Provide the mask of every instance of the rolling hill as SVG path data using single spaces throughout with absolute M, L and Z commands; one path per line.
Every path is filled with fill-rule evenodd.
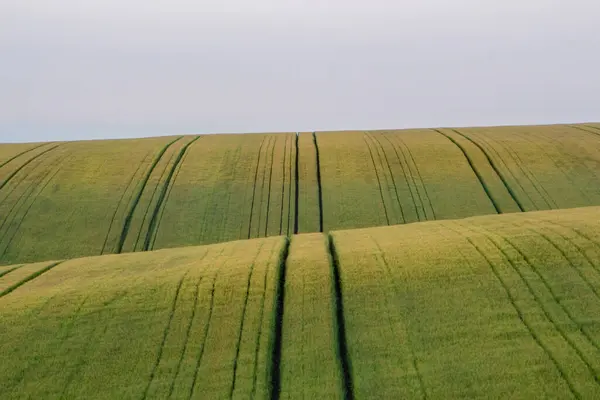
M 348 399 L 600 398 L 600 123 L 568 125 L 174 136 L 143 139 L 15 144 L 0 145 L 0 398 L 249 399 L 341 398 Z
M 468 217 L 480 215 L 600 205 L 600 129 L 595 124 L 575 125 L 356 132 L 335 132 L 186 136 L 143 139 L 12 145 L 0 145 L 0 265 L 216 243 L 235 240 Z
M 600 220 L 600 206 L 575 209 L 483 217 L 311 234 L 246 240 L 218 244 L 3 267 L 0 279 L 0 327 L 1 348 L 0 383 L 3 398 L 500 398 L 597 398 L 600 394 Z

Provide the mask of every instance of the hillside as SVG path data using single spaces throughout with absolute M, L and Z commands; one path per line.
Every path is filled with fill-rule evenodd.
M 499 215 L 332 232 L 329 237 L 320 233 L 231 242 L 222 244 L 0 267 L 0 398 L 406 398 L 600 398 L 600 206 L 575 209 Z M 529 164 L 541 184 L 548 182 L 546 158 L 539 156 L 538 162 Z M 322 177 L 334 178 L 331 166 L 324 167 L 325 154 L 331 154 L 334 147 L 320 147 Z M 176 186 L 171 197 L 182 196 L 176 205 L 193 204 L 183 193 L 202 193 Z M 542 186 L 558 204 L 557 187 L 568 186 L 567 179 Z M 201 151 L 201 138 L 191 148 L 186 162 L 205 162 L 191 151 Z M 433 185 L 424 166 L 421 173 L 430 188 L 443 188 L 443 181 Z M 143 144 L 161 146 L 163 138 L 141 143 L 134 150 L 144 153 Z M 508 200 L 490 183 L 498 202 Z M 109 161 L 94 171 L 119 167 Z M 180 172 L 179 186 L 192 179 Z M 559 166 L 574 158 L 553 159 Z M 332 214 L 323 220 L 338 225 Z M 438 155 L 435 145 L 423 146 Z
M 357 132 L 335 132 L 186 136 L 143 139 L 31 144 L 0 144 L 0 265 L 206 244 L 245 239 L 466 217 L 479 215 L 600 205 L 600 124 Z

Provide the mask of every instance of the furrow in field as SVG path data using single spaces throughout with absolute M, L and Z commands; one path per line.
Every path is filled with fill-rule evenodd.
M 117 244 L 116 253 L 121 253 L 128 235 L 133 216 L 144 192 L 144 190 L 154 170 L 167 150 L 176 142 L 182 139 L 183 135 L 170 142 L 164 147 L 158 153 L 143 179 L 134 199 L 125 218 L 118 243 Z
M 149 251 L 152 238 L 156 235 L 156 231 L 159 213 L 162 207 L 164 207 L 164 203 L 167 192 L 177 169 L 182 161 L 189 147 L 195 143 L 201 136 L 197 136 L 183 146 L 177 155 L 177 157 L 171 167 L 168 175 L 164 181 L 149 223 L 147 233 L 144 242 L 143 251 Z
M 272 399 L 287 398 L 341 398 L 343 393 L 342 375 L 337 350 L 335 317 L 336 313 L 333 271 L 329 259 L 327 237 L 321 234 L 303 234 L 292 237 L 287 260 L 280 267 L 278 304 L 280 309 L 277 313 L 276 338 L 280 339 L 274 349 L 279 349 L 273 358 L 273 390 Z
M 366 137 L 363 138 L 368 150 L 372 164 L 373 169 L 375 173 L 377 179 L 377 183 L 379 191 L 381 204 L 383 208 L 384 212 L 385 218 L 387 225 L 390 225 L 390 221 L 386 204 L 383 192 L 381 181 L 377 167 L 374 159 L 373 154 L 371 147 L 367 141 Z
M 453 128 L 452 131 L 458 135 L 459 135 L 467 140 L 479 149 L 485 156 L 489 164 L 496 174 L 500 179 L 507 192 L 509 193 L 513 200 L 517 205 L 520 211 L 527 211 L 515 192 L 513 190 L 509 184 L 506 176 L 501 172 L 499 167 L 494 160 L 491 155 L 490 151 L 486 150 L 481 144 L 476 141 L 471 137 Z M 506 168 L 512 176 L 512 172 L 509 170 L 504 161 L 495 150 L 491 146 L 487 149 L 493 149 L 498 157 L 499 160 L 504 164 Z M 517 179 L 513 177 L 519 186 L 521 185 Z M 521 190 L 527 195 L 527 193 L 521 186 Z M 530 199 L 531 203 L 533 201 Z
M 388 180 L 388 187 L 390 190 L 392 201 L 392 207 L 398 216 L 394 222 L 396 224 L 402 223 L 406 223 L 405 213 L 400 199 L 400 195 L 398 190 L 398 186 L 386 151 L 378 136 L 383 136 L 380 134 L 376 134 L 370 133 L 369 135 L 376 145 L 378 149 L 378 153 L 380 160 L 383 166 L 383 160 L 380 155 L 383 154 L 387 168 L 393 187 L 393 191 L 392 191 Z M 396 198 L 396 202 L 393 201 L 394 194 Z M 386 180 L 388 179 L 386 175 Z M 399 215 L 397 214 L 399 211 Z

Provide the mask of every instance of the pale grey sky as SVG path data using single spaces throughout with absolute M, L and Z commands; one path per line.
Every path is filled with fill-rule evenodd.
M 150 0 L 0 0 L 0 142 L 153 136 L 166 134 L 396 128 L 600 121 L 600 3 L 596 0 L 291 0 Z

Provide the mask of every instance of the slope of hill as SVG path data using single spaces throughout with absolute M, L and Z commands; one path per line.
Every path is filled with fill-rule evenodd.
M 455 218 L 488 214 L 600 205 L 600 128 L 593 124 L 576 125 L 357 132 L 336 132 L 187 136 L 144 139 L 14 145 L 0 145 L 0 264 L 7 264 L 205 244 L 244 239 Z
M 600 397 L 600 206 L 575 209 L 512 214 L 333 232 L 329 235 L 311 234 L 240 241 L 213 245 L 0 267 L 0 397 L 63 398 L 343 398 L 540 398 L 596 398 Z

